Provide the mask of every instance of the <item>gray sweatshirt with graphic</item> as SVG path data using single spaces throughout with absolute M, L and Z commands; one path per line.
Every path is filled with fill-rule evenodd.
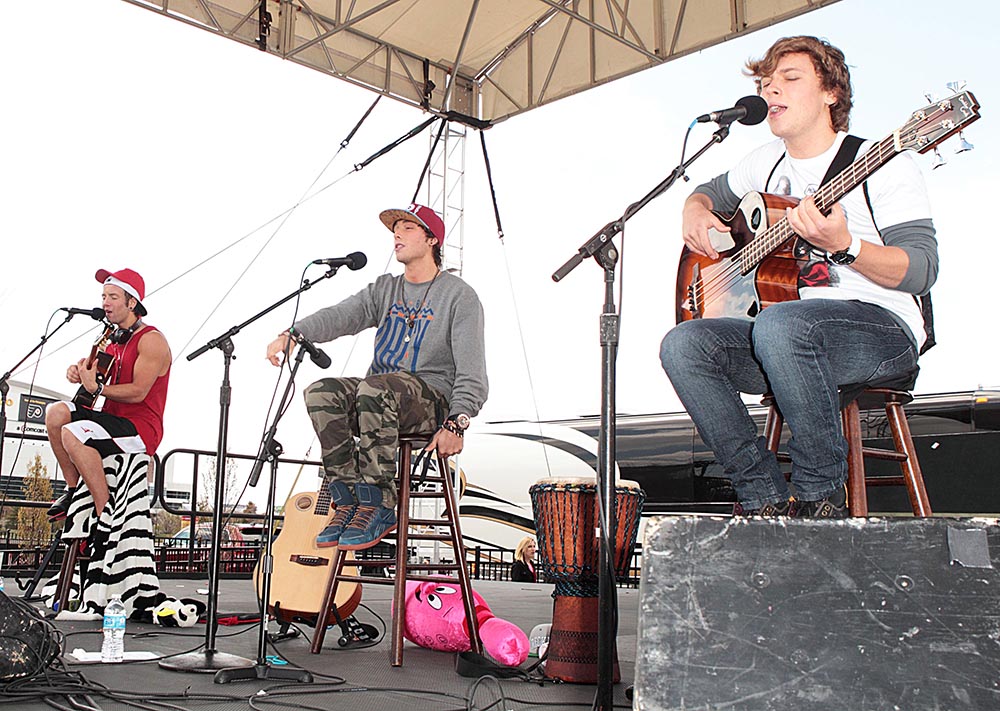
M 377 326 L 373 360 L 368 375 L 404 371 L 414 373 L 447 398 L 450 413 L 478 414 L 488 395 L 484 342 L 484 312 L 476 292 L 460 278 L 443 271 L 433 281 L 416 284 L 407 283 L 403 276 L 383 275 L 356 294 L 335 305 L 322 309 L 294 324 L 294 328 L 311 341 L 326 342 Z

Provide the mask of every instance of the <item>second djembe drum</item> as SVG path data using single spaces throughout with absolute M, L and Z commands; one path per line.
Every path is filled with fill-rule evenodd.
M 597 537 L 599 514 L 596 479 L 592 478 L 577 479 L 554 478 L 540 480 L 529 488 L 536 526 L 539 567 L 548 582 L 555 582 L 553 614 L 545 671 L 548 677 L 576 683 L 596 683 L 598 666 L 597 649 L 599 566 L 600 543 Z M 616 485 L 616 525 L 614 567 L 617 581 L 626 579 L 637 536 L 644 494 L 636 482 L 621 480 Z M 615 650 L 614 682 L 621 679 Z

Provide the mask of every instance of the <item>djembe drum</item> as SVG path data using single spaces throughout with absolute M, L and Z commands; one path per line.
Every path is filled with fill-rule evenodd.
M 545 676 L 575 683 L 596 683 L 598 670 L 598 642 L 599 541 L 596 534 L 600 518 L 596 479 L 551 478 L 540 480 L 529 488 L 535 520 L 540 568 L 548 581 L 555 582 L 553 614 L 545 671 Z M 616 522 L 614 567 L 617 581 L 626 579 L 637 536 L 644 493 L 636 482 L 621 480 L 616 485 Z M 621 681 L 616 648 L 614 654 L 614 682 Z

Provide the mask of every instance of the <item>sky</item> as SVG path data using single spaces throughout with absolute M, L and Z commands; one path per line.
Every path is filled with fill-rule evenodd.
M 300 315 L 356 293 L 393 263 L 391 234 L 377 221 L 380 210 L 409 204 L 430 143 L 424 134 L 356 173 L 352 167 L 427 118 L 419 110 L 384 98 L 345 151 L 337 148 L 376 96 L 371 92 L 125 3 L 50 0 L 4 5 L 8 31 L 0 48 L 4 77 L 0 174 L 4 263 L 0 303 L 6 337 L 0 341 L 0 372 L 8 370 L 37 343 L 57 307 L 100 305 L 96 269 L 136 268 L 146 278 L 148 321 L 165 332 L 175 356 L 161 454 L 176 447 L 216 449 L 223 358 L 215 349 L 190 362 L 184 356 L 322 273 L 310 260 L 364 251 L 369 265 L 321 282 L 302 297 Z M 932 171 L 930 154 L 922 157 L 940 243 L 941 271 L 933 292 L 939 345 L 923 357 L 917 392 L 931 393 L 1000 386 L 992 269 L 969 266 L 991 255 L 993 236 L 977 216 L 999 192 L 992 115 L 1000 94 L 993 49 L 1000 11 L 992 0 L 955 0 L 946 13 L 932 1 L 844 0 L 831 6 L 509 119 L 485 133 L 505 238 L 499 241 L 477 136 L 471 132 L 466 147 L 464 278 L 477 289 L 486 310 L 490 398 L 475 424 L 498 420 L 570 418 L 599 412 L 601 376 L 598 326 L 604 290 L 602 270 L 591 259 L 558 284 L 550 276 L 594 233 L 665 178 L 678 162 L 684 133 L 695 115 L 729 106 L 754 89 L 741 67 L 781 36 L 815 33 L 845 50 L 856 94 L 851 131 L 881 139 L 932 97 L 947 96 L 946 82 L 965 81 L 981 103 L 983 118 L 965 133 L 975 150 L 954 156 L 952 142 L 941 148 L 948 165 Z M 617 368 L 617 404 L 620 414 L 681 410 L 658 361 L 658 343 L 673 321 L 681 203 L 693 186 L 716 175 L 771 136 L 764 125 L 734 126 L 730 138 L 689 168 L 690 185 L 677 185 L 629 221 L 624 237 L 622 326 Z M 229 450 L 254 454 L 265 426 L 278 372 L 263 359 L 267 343 L 294 319 L 289 303 L 235 335 Z M 65 366 L 86 355 L 97 333 L 93 321 L 78 316 L 52 339 L 37 367 L 17 370 L 13 378 L 69 392 Z M 363 374 L 372 356 L 370 334 L 325 345 L 334 365 L 323 372 L 307 361 L 298 376 L 299 390 L 320 376 Z M 318 456 L 298 392 L 277 433 L 289 456 Z M 711 125 L 693 130 L 689 152 L 710 139 Z M 329 186 L 280 219 L 307 194 Z

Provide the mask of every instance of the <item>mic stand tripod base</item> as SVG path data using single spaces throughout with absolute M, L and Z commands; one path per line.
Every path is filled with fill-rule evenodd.
M 312 674 L 304 669 L 276 667 L 266 663 L 259 663 L 252 666 L 224 669 L 219 670 L 215 675 L 214 682 L 219 684 L 244 680 L 262 680 L 267 679 L 297 681 L 311 684 L 314 680 Z
M 157 663 L 161 668 L 173 671 L 203 673 L 213 673 L 223 670 L 251 667 L 255 664 L 252 660 L 231 654 L 205 650 L 176 656 L 161 660 Z

